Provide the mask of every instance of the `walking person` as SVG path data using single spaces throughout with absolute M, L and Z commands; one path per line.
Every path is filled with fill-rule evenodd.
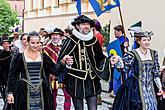
M 28 34 L 27 33 L 23 33 L 21 34 L 19 39 L 15 41 L 15 46 L 12 47 L 12 50 L 16 53 L 14 54 L 21 53 L 25 50 L 26 50 L 28 46 L 27 39 Z
M 54 110 L 53 107 L 53 99 L 50 88 L 49 81 L 49 74 L 52 73 L 58 73 L 58 68 L 62 70 L 65 68 L 65 63 L 69 64 L 69 65 L 73 63 L 73 58 L 72 60 L 69 56 L 65 56 L 62 60 L 63 64 L 56 65 L 47 55 L 38 51 L 40 44 L 40 38 L 38 33 L 36 32 L 30 32 L 27 37 L 28 47 L 23 53 L 19 53 L 14 56 L 11 62 L 11 63 L 8 82 L 7 87 L 8 87 L 7 92 L 7 102 L 10 104 L 14 103 L 13 104 L 15 110 Z
M 65 74 L 64 83 L 65 83 L 67 92 L 71 95 L 73 103 L 75 110 L 84 110 L 83 100 L 85 99 L 87 103 L 88 110 L 97 110 L 97 95 L 101 93 L 101 88 L 100 79 L 104 80 L 105 81 L 109 81 L 110 79 L 112 69 L 110 68 L 118 61 L 117 57 L 109 58 L 105 58 L 107 57 L 103 55 L 101 47 L 98 41 L 94 36 L 91 27 L 94 26 L 94 21 L 84 15 L 79 15 L 81 16 L 76 17 L 72 23 L 72 24 L 75 28 L 72 30 L 73 35 L 67 37 L 67 38 L 61 50 L 59 57 L 59 61 L 66 55 L 72 56 L 74 61 L 73 65 L 68 66 L 67 65 L 68 69 L 66 76 Z
M 160 81 L 159 72 L 158 54 L 156 51 L 149 48 L 150 44 L 151 37 L 152 33 L 150 32 L 139 32 L 138 42 L 140 46 L 139 48 L 133 50 L 128 52 L 123 56 L 124 68 L 124 73 L 126 74 L 131 73 L 127 80 L 122 84 L 118 90 L 117 94 L 115 98 L 112 110 L 159 110 L 157 109 L 157 105 L 156 94 L 154 88 L 154 83 L 156 83 L 157 89 L 158 87 L 160 93 L 162 93 L 162 86 Z
M 110 94 L 113 89 L 114 95 L 115 97 L 116 95 L 116 94 L 118 90 L 118 89 L 126 78 L 127 76 L 128 75 L 124 75 L 123 72 L 122 68 L 118 69 L 117 70 L 115 66 L 114 68 L 116 69 L 113 73 L 113 75 L 110 82 L 109 83 L 109 92 Z M 122 25 L 118 25 L 114 27 L 114 33 L 115 37 L 119 40 L 120 44 L 120 48 L 121 50 L 122 54 L 121 58 L 128 50 L 129 42 L 129 39 L 128 38 L 124 36 L 124 29 Z
M 163 94 L 161 94 L 157 97 L 158 99 L 158 110 L 164 110 L 165 106 L 165 56 L 164 56 L 163 60 L 163 64 L 160 68 L 161 74 L 161 79 L 163 91 Z M 165 55 L 165 53 L 163 54 Z
M 140 46 L 138 42 L 138 38 L 139 34 L 137 33 L 142 32 L 142 23 L 143 22 L 139 21 L 138 22 L 130 26 L 131 27 L 127 30 L 129 31 L 131 36 L 134 40 L 132 45 L 131 47 L 132 51 L 134 49 L 140 48 L 138 47 Z
M 12 56 L 12 52 L 10 46 L 10 42 L 7 36 L 6 38 L 2 37 L 1 37 L 1 43 L 0 43 L 3 48 L 3 50 L 0 50 L 0 89 L 1 95 L 2 97 L 4 102 L 6 102 L 6 94 L 5 94 L 7 83 L 8 77 L 10 66 L 10 64 Z
M 61 29 L 57 28 L 55 28 L 54 31 L 49 34 L 49 35 L 51 42 L 44 47 L 44 52 L 51 58 L 53 62 L 57 64 L 58 56 L 62 47 L 63 43 L 62 45 L 62 38 L 61 38 L 63 35 L 63 33 Z M 56 110 L 57 104 L 57 100 L 56 102 L 57 97 L 58 89 L 62 89 L 64 94 L 65 99 L 64 102 L 64 110 L 70 110 L 71 104 L 71 96 L 66 92 L 65 85 L 62 83 L 58 81 L 58 76 L 56 76 L 51 73 L 50 76 L 50 81 L 52 85 L 52 91 L 54 103 L 54 110 Z
M 104 38 L 101 32 L 101 27 L 102 29 L 100 22 L 98 20 L 94 19 L 93 19 L 95 23 L 93 29 L 92 29 L 94 33 L 95 38 L 96 37 L 100 44 L 101 48 L 103 47 Z M 102 105 L 101 95 L 100 93 L 97 97 L 97 105 Z
M 19 53 L 21 53 L 27 49 L 28 48 L 28 44 L 27 40 L 28 34 L 26 33 L 22 33 L 20 37 L 21 45 L 21 47 L 19 49 Z
M 102 36 L 101 29 L 102 27 L 99 21 L 95 19 L 94 20 L 95 23 L 93 29 L 94 35 L 97 39 L 99 42 L 101 47 L 103 47 L 104 39 L 103 34 Z

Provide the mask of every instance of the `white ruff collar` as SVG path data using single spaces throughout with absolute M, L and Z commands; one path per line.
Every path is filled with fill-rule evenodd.
M 83 34 L 79 32 L 75 29 L 72 30 L 74 31 L 72 31 L 74 35 L 78 38 L 83 41 L 88 41 L 92 39 L 93 37 L 93 31 L 91 31 L 86 35 Z

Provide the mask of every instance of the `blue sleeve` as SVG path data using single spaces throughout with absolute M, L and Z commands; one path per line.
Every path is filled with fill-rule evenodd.
M 128 52 L 123 56 L 124 70 L 123 68 L 124 73 L 128 75 L 129 76 L 130 76 L 133 70 L 133 64 L 135 59 L 133 53 L 129 52 Z

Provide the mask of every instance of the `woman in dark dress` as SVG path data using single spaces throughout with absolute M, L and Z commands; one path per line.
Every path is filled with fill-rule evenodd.
M 136 49 L 125 54 L 123 58 L 124 66 L 124 70 L 125 74 L 128 74 L 128 72 L 130 76 L 129 77 L 120 87 L 115 98 L 115 99 L 112 110 L 159 110 L 157 109 L 157 105 L 156 94 L 154 88 L 154 82 L 156 83 L 157 89 L 158 87 L 160 93 L 162 93 L 162 86 L 160 81 L 159 72 L 158 54 L 157 53 L 155 50 L 149 49 L 150 41 L 151 40 L 150 33 L 148 32 L 140 32 L 139 35 L 138 42 L 140 45 L 140 47 Z
M 165 56 L 163 60 L 163 64 L 160 68 L 161 74 L 161 79 L 163 91 L 163 94 L 160 94 L 160 96 L 158 96 L 158 106 L 159 110 L 164 110 L 165 108 Z
M 59 62 L 59 65 L 55 65 L 49 57 L 45 54 L 41 53 L 38 51 L 40 44 L 40 39 L 39 34 L 35 32 L 30 32 L 27 39 L 28 43 L 28 49 L 27 49 L 22 53 L 20 53 L 14 56 L 11 62 L 11 66 L 9 74 L 8 86 L 7 93 L 7 101 L 9 104 L 14 103 L 14 109 L 17 110 L 53 110 L 53 98 L 50 90 L 49 81 L 49 73 L 57 73 L 58 69 L 56 68 L 60 68 L 60 70 L 62 70 L 66 67 L 64 65 L 66 61 L 69 65 L 73 63 L 73 60 L 68 56 L 64 56 L 66 57 L 62 59 L 61 65 Z

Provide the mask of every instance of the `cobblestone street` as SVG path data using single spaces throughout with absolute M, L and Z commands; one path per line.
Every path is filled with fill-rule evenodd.
M 102 105 L 98 105 L 98 110 L 109 110 L 109 108 L 107 107 L 112 106 L 113 101 L 114 99 L 109 97 L 109 94 L 106 92 L 102 92 L 101 96 L 102 98 Z M 57 110 L 63 110 L 63 105 L 64 99 L 62 90 L 59 89 L 58 91 L 57 102 L 58 106 L 57 104 Z M 2 110 L 3 106 L 3 101 L 4 100 L 0 99 L 0 110 Z M 103 88 L 105 89 L 107 85 L 107 84 L 102 82 Z M 85 101 L 84 102 L 85 107 L 84 110 L 87 110 L 87 105 Z M 74 110 L 73 104 L 72 103 L 71 110 Z

